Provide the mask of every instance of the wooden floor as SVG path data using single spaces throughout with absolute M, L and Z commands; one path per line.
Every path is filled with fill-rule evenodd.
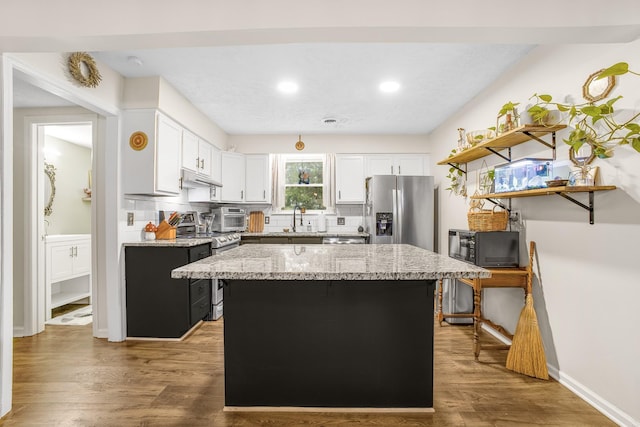
M 615 426 L 609 420 L 554 380 L 542 381 L 505 370 L 506 350 L 482 351 L 479 362 L 475 362 L 472 353 L 472 328 L 468 326 L 435 325 L 435 346 L 434 413 L 409 414 L 277 413 L 223 413 L 224 398 L 222 321 L 207 322 L 183 342 L 128 341 L 123 343 L 113 343 L 91 337 L 91 326 L 47 326 L 45 332 L 36 336 L 15 339 L 13 410 L 0 421 L 1 426 L 268 426 L 531 426 Z

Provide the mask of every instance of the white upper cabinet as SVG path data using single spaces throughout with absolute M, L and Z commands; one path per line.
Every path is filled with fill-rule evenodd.
M 221 158 L 222 160 L 221 150 L 212 145 L 211 148 L 211 175 L 210 173 L 212 179 L 217 182 L 221 182 L 222 178 L 221 173 Z
M 415 175 L 420 176 L 425 175 L 429 175 L 429 155 L 425 154 L 371 154 L 365 156 L 365 175 L 368 177 L 374 175 Z
M 182 136 L 182 129 L 180 125 L 156 110 L 136 110 L 123 113 L 123 189 L 125 194 L 166 195 L 176 195 L 180 193 L 180 160 Z
M 182 168 L 187 169 L 206 176 L 211 176 L 212 170 L 212 158 L 213 146 L 187 130 L 183 130 L 182 139 Z
M 336 204 L 351 204 L 364 203 L 365 193 L 365 189 L 364 184 L 365 180 L 364 167 L 364 155 L 352 155 L 336 154 L 335 177 L 336 175 Z
M 271 203 L 271 168 L 268 154 L 249 154 L 245 156 L 245 162 L 246 170 L 245 175 L 246 195 L 245 202 L 267 203 Z
M 198 172 L 200 168 L 199 164 L 198 145 L 198 140 L 199 140 L 197 136 L 185 130 L 182 135 L 182 168 L 196 172 Z
M 228 152 L 221 152 L 221 179 L 223 187 L 220 190 L 220 198 L 222 202 L 245 202 L 245 157 L 242 153 Z

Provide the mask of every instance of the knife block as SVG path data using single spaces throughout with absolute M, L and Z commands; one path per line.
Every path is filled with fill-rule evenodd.
M 176 237 L 177 228 L 170 226 L 164 219 L 158 226 L 156 233 L 156 240 L 164 240 L 175 239 Z

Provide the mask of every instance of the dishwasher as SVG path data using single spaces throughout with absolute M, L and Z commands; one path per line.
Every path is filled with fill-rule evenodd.
M 328 236 L 323 237 L 322 244 L 366 244 L 366 237 L 360 236 Z

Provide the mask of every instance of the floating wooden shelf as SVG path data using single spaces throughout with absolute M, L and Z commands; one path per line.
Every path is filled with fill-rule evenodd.
M 484 199 L 500 206 L 505 209 L 510 210 L 504 205 L 494 199 L 507 199 L 551 195 L 556 194 L 566 199 L 583 208 L 589 212 L 589 220 L 590 224 L 594 224 L 594 191 L 614 190 L 617 186 L 559 186 L 511 192 L 495 193 L 476 195 L 471 196 L 472 199 Z M 589 199 L 588 205 L 581 202 L 568 195 L 570 193 L 589 193 Z
M 533 139 L 553 149 L 555 155 L 555 131 L 566 128 L 566 125 L 545 126 L 541 125 L 524 125 L 502 134 L 492 139 L 485 141 L 452 156 L 437 163 L 439 165 L 467 163 L 487 156 L 491 154 L 497 154 L 509 161 L 511 159 L 497 153 L 500 151 L 515 146 Z M 554 134 L 552 143 L 546 142 L 539 138 L 549 134 Z
M 493 193 L 476 195 L 469 196 L 473 199 L 483 199 L 516 198 L 548 195 L 560 193 L 574 193 L 612 190 L 616 189 L 616 186 L 560 186 L 558 187 L 550 187 L 510 192 Z

